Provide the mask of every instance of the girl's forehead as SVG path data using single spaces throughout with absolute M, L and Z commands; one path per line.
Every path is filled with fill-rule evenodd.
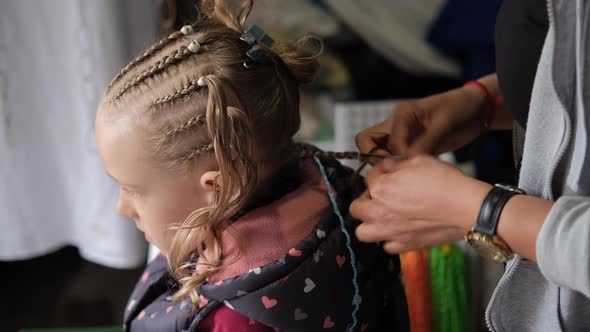
M 134 128 L 126 122 L 114 121 L 97 121 L 96 128 L 96 142 L 99 153 L 109 171 L 115 177 L 119 172 L 132 173 L 134 169 L 138 171 L 145 168 L 153 162 L 146 151 L 144 142 L 141 141 L 146 139 L 140 130 Z M 111 168 L 116 169 L 111 172 Z
M 128 122 L 121 122 L 114 124 L 108 122 L 102 123 L 97 122 L 96 128 L 97 146 L 101 157 L 109 174 L 120 182 L 140 186 L 158 186 L 160 182 L 173 183 L 184 181 L 187 174 L 172 171 L 161 162 L 154 157 L 149 148 L 150 143 L 148 134 L 143 130 Z

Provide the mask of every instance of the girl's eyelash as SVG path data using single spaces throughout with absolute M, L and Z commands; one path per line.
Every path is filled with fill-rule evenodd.
M 127 188 L 121 187 L 122 190 L 133 197 L 137 196 L 137 192 L 131 190 Z

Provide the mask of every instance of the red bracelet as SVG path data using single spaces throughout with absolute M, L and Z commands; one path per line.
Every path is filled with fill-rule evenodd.
M 482 92 L 486 98 L 486 101 L 488 105 L 484 111 L 482 118 L 482 128 L 489 130 L 492 122 L 494 119 L 497 107 L 497 105 L 503 102 L 503 98 L 499 95 L 497 98 L 493 98 L 490 93 L 486 86 L 475 80 L 465 82 L 464 86 L 473 85 L 478 87 Z

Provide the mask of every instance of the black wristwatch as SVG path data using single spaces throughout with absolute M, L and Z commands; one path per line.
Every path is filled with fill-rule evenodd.
M 505 242 L 496 235 L 497 225 L 503 208 L 509 199 L 515 195 L 522 194 L 526 194 L 524 190 L 510 185 L 500 184 L 496 184 L 492 190 L 488 193 L 483 202 L 479 212 L 475 227 L 465 235 L 465 240 L 481 255 L 496 261 L 505 262 L 513 258 L 513 253 Z

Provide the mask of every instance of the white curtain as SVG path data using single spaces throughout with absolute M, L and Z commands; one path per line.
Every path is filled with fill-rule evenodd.
M 99 99 L 111 77 L 139 51 L 155 41 L 158 28 L 158 6 L 155 0 L 51 0 L 0 1 L 0 260 L 21 260 L 45 254 L 69 244 L 77 246 L 84 258 L 103 265 L 119 268 L 135 267 L 145 262 L 147 249 L 145 241 L 132 222 L 116 215 L 115 208 L 118 191 L 116 184 L 107 176 L 96 151 L 94 139 L 94 116 Z

